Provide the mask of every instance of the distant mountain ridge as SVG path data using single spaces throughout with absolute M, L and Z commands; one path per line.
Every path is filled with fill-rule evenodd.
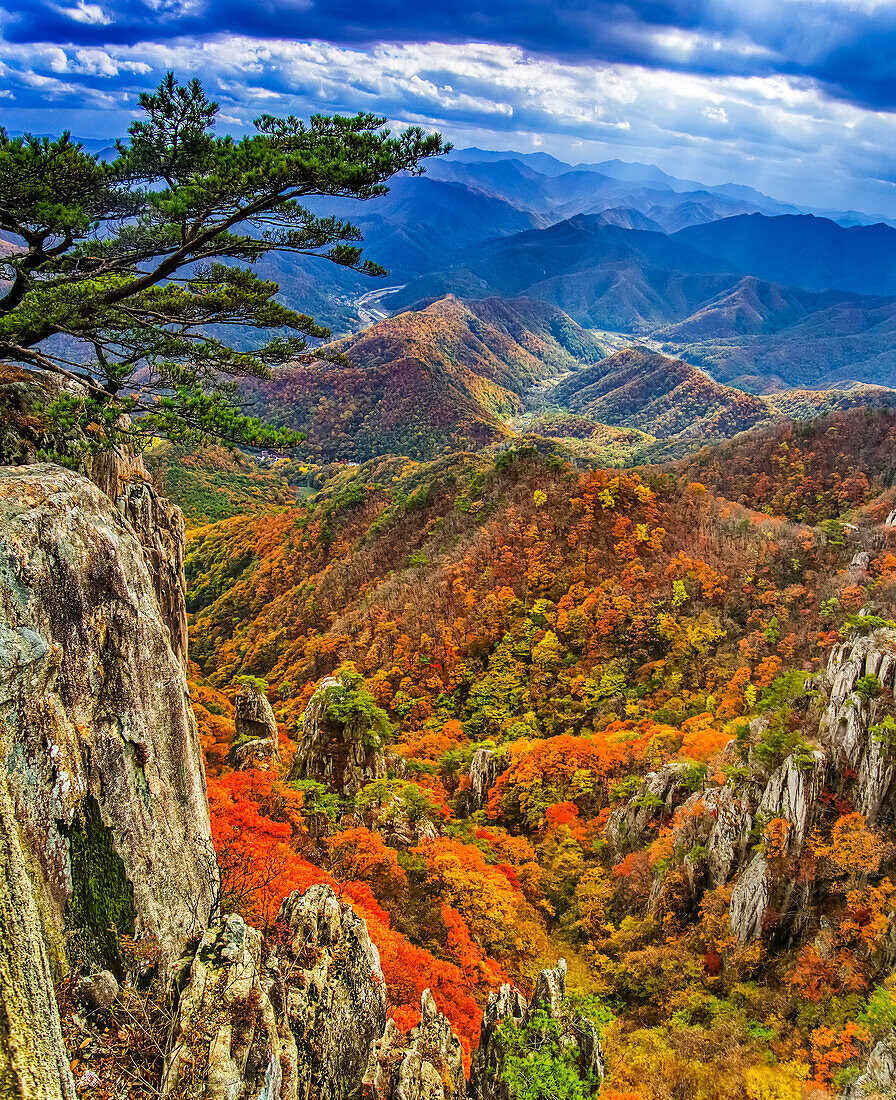
M 392 301 L 398 309 L 454 291 L 468 297 L 523 294 L 554 303 L 585 326 L 652 339 L 666 353 L 679 355 L 711 371 L 717 378 L 756 388 L 843 384 L 852 381 L 896 385 L 896 229 L 887 225 L 847 227 L 809 215 L 744 215 L 695 226 L 670 235 L 645 228 L 635 213 L 626 210 L 613 225 L 613 215 L 579 215 L 548 227 L 485 242 L 468 249 L 464 260 L 411 281 Z
M 450 156 L 451 161 L 464 163 L 515 160 L 546 176 L 559 176 L 571 171 L 580 172 L 593 172 L 616 179 L 678 191 L 703 190 L 733 199 L 751 203 L 757 210 L 772 214 L 795 213 L 810 213 L 830 218 L 844 225 L 868 224 L 889 220 L 881 215 L 849 209 L 845 210 L 800 206 L 776 199 L 747 185 L 732 182 L 713 185 L 671 175 L 655 165 L 638 162 L 626 162 L 616 158 L 604 162 L 570 164 L 543 152 L 525 153 L 514 151 L 490 151 L 473 147 L 453 150 Z
M 836 289 L 862 294 L 896 295 L 896 228 L 882 223 L 864 226 L 843 227 L 830 220 L 809 215 L 785 215 L 773 218 L 753 213 L 688 227 L 674 234 L 675 239 L 724 259 L 735 269 L 775 282 L 817 291 Z

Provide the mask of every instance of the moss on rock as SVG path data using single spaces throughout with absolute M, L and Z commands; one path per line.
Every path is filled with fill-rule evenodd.
M 97 801 L 89 794 L 80 805 L 69 835 L 71 859 L 72 893 L 66 911 L 66 922 L 71 944 L 81 957 L 80 962 L 110 970 L 119 980 L 124 977 L 118 939 L 122 935 L 133 936 L 136 916 L 133 887 L 126 874 L 124 864 L 114 848 L 111 831 L 102 821 Z

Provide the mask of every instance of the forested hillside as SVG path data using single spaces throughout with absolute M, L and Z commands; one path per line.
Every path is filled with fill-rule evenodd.
M 345 364 L 312 363 L 279 369 L 270 382 L 250 382 L 242 388 L 254 411 L 272 423 L 306 433 L 304 453 L 311 460 L 363 460 L 382 454 L 404 454 L 413 458 L 431 457 L 442 451 L 475 448 L 506 439 L 510 434 L 502 421 L 525 407 L 523 397 L 534 384 L 601 359 L 605 345 L 553 306 L 525 298 L 512 301 L 490 298 L 468 302 L 451 296 L 398 315 L 332 345 L 331 350 L 345 355 Z
M 801 423 L 787 423 L 763 432 L 749 433 L 713 448 L 708 448 L 681 463 L 678 468 L 686 477 L 699 479 L 723 495 L 771 515 L 783 515 L 800 522 L 816 523 L 834 518 L 874 501 L 886 489 L 896 484 L 896 413 L 890 408 L 863 408 L 839 412 Z
M 838 524 L 818 528 L 753 511 L 710 491 L 697 475 L 752 493 L 750 466 L 706 451 L 686 467 L 651 472 L 575 471 L 554 456 L 525 446 L 492 456 L 460 454 L 421 464 L 390 457 L 340 472 L 308 503 L 254 518 L 232 518 L 193 533 L 187 557 L 196 707 L 208 762 L 215 835 L 227 851 L 248 850 L 257 873 L 240 902 L 256 924 L 268 921 L 279 897 L 297 884 L 336 879 L 366 916 L 379 947 L 397 1021 L 409 1020 L 421 990 L 428 985 L 469 1051 L 489 988 L 506 975 L 525 988 L 558 952 L 570 961 L 570 979 L 605 1030 L 605 1096 L 663 1100 L 679 1097 L 831 1096 L 859 1067 L 896 1015 L 896 1001 L 884 981 L 892 964 L 882 913 L 892 893 L 894 818 L 869 806 L 860 772 L 826 767 L 823 672 L 840 640 L 887 629 L 896 608 L 896 534 L 873 509 L 853 531 Z M 381 753 L 385 769 L 351 792 L 319 777 L 296 780 L 293 759 L 309 699 L 329 673 L 343 684 L 339 715 L 358 715 L 370 760 Z M 892 478 L 886 460 L 890 413 L 845 416 L 832 424 L 856 437 L 853 463 L 867 469 L 868 490 L 849 489 L 855 470 L 817 446 L 823 486 L 846 485 L 827 517 L 865 501 Z M 282 771 L 230 771 L 226 762 L 234 735 L 232 693 L 241 678 L 265 689 L 281 724 Z M 883 670 L 855 688 L 887 732 L 893 697 Z M 798 434 L 783 430 L 753 439 L 755 469 Z M 770 869 L 766 902 L 748 893 L 759 854 Z M 798 797 L 789 810 L 773 800 L 789 767 Z M 806 439 L 829 440 L 831 423 L 819 422 Z M 800 904 L 779 892 L 796 875 Z M 768 511 L 795 512 L 770 495 Z M 816 778 L 799 795 L 806 767 Z

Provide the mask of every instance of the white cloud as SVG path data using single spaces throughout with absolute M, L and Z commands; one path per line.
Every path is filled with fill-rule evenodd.
M 449 140 L 509 148 L 542 148 L 564 158 L 575 142 L 582 159 L 610 156 L 652 161 L 671 172 L 719 183 L 734 179 L 779 192 L 784 198 L 842 205 L 842 195 L 853 189 L 852 207 L 884 195 L 883 183 L 875 190 L 867 181 L 885 177 L 882 150 L 896 147 L 896 117 L 830 99 L 809 78 L 780 76 L 708 76 L 623 64 L 575 64 L 529 55 L 517 47 L 482 43 L 424 43 L 380 45 L 367 50 L 324 43 L 220 35 L 204 39 L 179 39 L 89 48 L 14 45 L 0 41 L 0 61 L 11 69 L 3 76 L 6 87 L 42 85 L 53 97 L 76 94 L 88 108 L 114 103 L 123 119 L 133 106 L 137 88 L 114 86 L 109 78 L 128 72 L 142 76 L 172 68 L 181 75 L 198 75 L 227 113 L 221 120 L 236 127 L 262 110 L 280 113 L 371 111 L 404 122 L 440 128 Z M 74 88 L 57 79 L 66 73 L 86 78 L 87 87 Z M 668 47 L 687 48 L 687 39 Z M 92 82 L 105 82 L 106 95 Z
M 724 107 L 708 105 L 704 107 L 702 112 L 704 117 L 710 120 L 725 124 L 729 121 L 727 113 Z
M 79 0 L 75 8 L 67 8 L 60 5 L 54 5 L 54 9 L 60 14 L 76 22 L 88 25 L 106 26 L 112 23 L 112 18 L 100 5 L 85 2 L 85 0 Z

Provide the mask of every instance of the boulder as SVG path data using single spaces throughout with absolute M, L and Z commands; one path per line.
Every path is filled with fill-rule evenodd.
M 81 475 L 47 464 L 0 469 L 0 725 L 4 730 L 4 764 L 51 962 L 58 971 L 66 969 L 66 958 L 122 976 L 117 937 L 123 934 L 158 941 L 163 964 L 175 960 L 189 937 L 207 924 L 217 888 L 202 756 L 184 675 L 140 540 L 107 495 Z
M 82 977 L 77 980 L 73 988 L 73 993 L 89 1013 L 104 1013 L 109 1011 L 119 996 L 119 984 L 115 977 L 110 971 L 103 970 Z

